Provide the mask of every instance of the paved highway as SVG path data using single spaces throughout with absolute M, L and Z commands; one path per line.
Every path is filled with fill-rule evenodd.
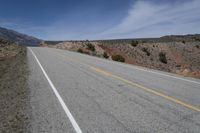
M 29 132 L 38 133 L 88 133 L 157 133 L 200 133 L 200 80 L 191 78 L 182 77 L 177 75 L 130 65 L 107 60 L 64 50 L 34 47 L 29 47 L 27 53 L 29 68 L 29 82 L 30 94 L 31 116 L 31 122 L 28 128 Z

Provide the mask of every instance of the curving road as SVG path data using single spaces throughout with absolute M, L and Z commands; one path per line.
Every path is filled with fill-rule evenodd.
M 29 76 L 30 99 L 31 111 L 31 122 L 28 131 L 35 133 L 48 133 L 122 133 L 200 133 L 200 80 L 163 72 L 111 61 L 90 56 L 58 49 L 34 47 L 29 47 L 27 52 L 30 75 Z

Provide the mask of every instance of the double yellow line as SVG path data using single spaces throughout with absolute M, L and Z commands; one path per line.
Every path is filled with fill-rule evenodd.
M 92 70 L 102 75 L 113 78 L 114 79 L 120 80 L 121 81 L 134 87 L 137 87 L 143 90 L 152 94 L 156 95 L 173 102 L 175 103 L 183 106 L 198 112 L 200 112 L 200 108 L 186 103 L 179 100 L 170 96 L 164 94 L 155 90 L 156 89 L 152 89 L 131 81 L 118 76 L 104 70 L 99 68 L 92 65 L 87 64 L 79 60 L 74 58 L 72 59 L 73 58 L 68 58 L 69 60 L 78 62 L 79 63 L 88 67 Z M 67 57 L 63 55 L 63 57 L 67 58 Z

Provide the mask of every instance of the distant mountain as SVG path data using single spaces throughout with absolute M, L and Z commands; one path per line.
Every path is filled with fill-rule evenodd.
M 25 45 L 32 46 L 36 46 L 40 44 L 43 41 L 34 37 L 30 36 L 17 32 L 13 30 L 8 29 L 0 27 L 0 38 L 3 39 L 11 41 L 17 43 L 15 44 Z

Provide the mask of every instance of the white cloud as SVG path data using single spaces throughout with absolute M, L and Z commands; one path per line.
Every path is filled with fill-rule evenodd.
M 167 34 L 178 34 L 199 33 L 200 31 L 200 26 L 199 28 L 200 20 L 200 1 L 198 0 L 192 0 L 185 2 L 181 2 L 183 3 L 177 2 L 172 4 L 168 3 L 155 3 L 148 1 L 141 0 L 134 3 L 134 4 L 129 11 L 127 16 L 122 20 L 120 24 L 117 25 L 112 28 L 105 31 L 96 36 L 101 36 L 101 38 L 114 38 L 135 37 L 148 37 L 159 36 Z

